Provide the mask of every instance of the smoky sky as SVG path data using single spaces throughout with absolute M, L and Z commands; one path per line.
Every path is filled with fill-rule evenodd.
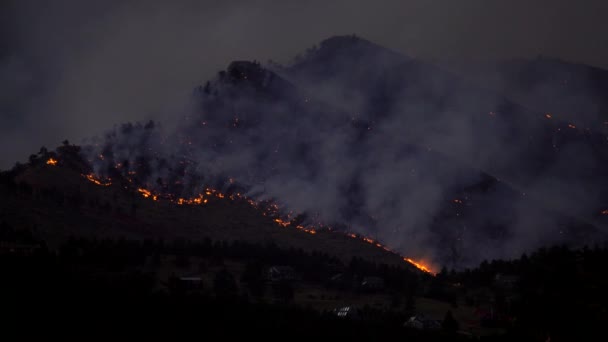
M 3 1 L 0 13 L 2 29 L 0 44 L 0 142 L 4 147 L 0 156 L 0 168 L 7 168 L 45 145 L 52 148 L 65 138 L 77 142 L 86 137 L 100 133 L 118 122 L 150 119 L 166 119 L 180 111 L 195 85 L 203 83 L 232 60 L 245 59 L 288 61 L 296 54 L 330 36 L 353 33 L 409 56 L 434 61 L 461 59 L 472 60 L 506 59 L 516 57 L 532 58 L 540 54 L 608 68 L 608 44 L 605 38 L 608 27 L 603 15 L 608 12 L 608 4 L 601 0 L 590 0 L 581 2 L 548 0 L 526 1 L 426 1 L 360 1 L 92 1 L 58 0 L 54 1 Z

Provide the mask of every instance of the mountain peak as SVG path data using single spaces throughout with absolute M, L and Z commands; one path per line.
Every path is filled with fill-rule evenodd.
M 374 45 L 369 41 L 364 39 L 353 34 L 354 35 L 349 35 L 333 36 L 326 39 L 320 42 L 321 48 L 340 48 L 353 46 L 360 45 Z

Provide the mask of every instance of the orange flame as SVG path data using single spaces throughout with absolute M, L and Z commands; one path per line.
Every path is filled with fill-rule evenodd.
M 57 160 L 53 158 L 49 158 L 46 162 L 47 166 L 48 165 L 54 166 L 57 165 L 58 161 Z
M 152 192 L 146 189 L 142 188 L 138 188 L 137 191 L 141 193 L 144 198 L 152 198 L 155 202 L 158 198 L 158 196 L 153 194 L 152 193 Z
M 273 221 L 283 227 L 293 226 L 289 219 L 293 213 L 289 213 L 286 220 L 278 216 L 281 210 L 277 203 L 258 202 L 239 193 L 233 194 L 227 196 L 215 189 L 207 188 L 204 193 L 209 197 L 215 197 L 221 199 L 227 198 L 233 201 L 239 200 L 243 200 L 256 209 L 263 209 L 262 214 L 265 216 L 274 217 Z M 181 205 L 200 205 L 208 203 L 208 199 L 203 194 L 199 194 L 198 197 L 173 199 L 170 197 L 165 197 L 171 202 Z M 356 239 L 359 239 L 376 247 L 397 255 L 399 254 L 374 239 L 352 233 L 345 233 L 345 236 Z M 424 272 L 434 276 L 435 274 L 430 265 L 420 261 L 415 261 L 410 258 L 399 256 L 405 261 Z M 83 176 L 95 184 L 102 186 L 111 186 L 111 181 L 104 182 L 98 179 L 93 174 L 83 175 Z M 156 201 L 159 196 L 154 194 L 150 190 L 143 188 L 136 189 L 145 198 L 150 198 Z M 314 236 L 318 231 L 312 226 L 307 227 L 300 225 L 293 227 Z M 457 203 L 463 203 L 458 198 L 453 201 Z M 605 215 L 608 215 L 608 209 L 601 212 Z M 319 221 L 316 225 L 323 226 Z M 326 228 L 331 231 L 331 228 Z
M 424 263 L 423 261 L 418 261 L 418 262 L 410 258 L 404 257 L 403 260 L 410 263 L 411 264 L 420 270 L 426 273 L 430 274 L 434 276 L 436 273 L 432 271 L 429 265 Z
M 100 186 L 109 186 L 112 184 L 108 178 L 108 181 L 104 182 L 98 179 L 92 174 L 88 174 L 86 175 L 81 175 L 83 176 L 93 183 Z
M 280 225 L 284 227 L 286 227 L 290 225 L 290 222 L 283 221 L 283 220 L 279 218 L 275 218 L 274 221 Z

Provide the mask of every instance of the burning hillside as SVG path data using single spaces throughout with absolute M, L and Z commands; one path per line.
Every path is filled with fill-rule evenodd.
M 344 234 L 339 232 L 335 232 L 331 227 L 322 225 L 316 226 L 298 224 L 296 220 L 291 212 L 285 215 L 281 215 L 282 211 L 277 204 L 267 201 L 257 201 L 250 199 L 239 193 L 225 194 L 215 189 L 206 188 L 204 192 L 190 198 L 176 198 L 167 194 L 156 194 L 150 190 L 142 188 L 137 188 L 137 192 L 140 193 L 143 198 L 155 201 L 161 200 L 165 200 L 177 205 L 206 205 L 216 200 L 227 200 L 247 203 L 252 207 L 261 212 L 261 215 L 271 217 L 275 223 L 284 228 L 290 227 L 312 235 L 316 235 L 318 230 L 323 230 L 337 234 L 342 234 L 353 239 L 357 239 L 368 243 L 387 252 L 397 254 L 396 252 L 376 241 L 368 237 L 362 236 L 355 234 Z M 431 270 L 430 266 L 422 261 L 416 261 L 412 258 L 402 257 L 402 259 L 422 271 L 426 273 L 434 275 L 436 271 Z M 112 184 L 110 179 L 101 179 L 91 174 L 83 175 L 91 183 L 100 186 L 109 186 Z M 129 178 L 128 182 L 133 182 Z M 55 163 L 49 165 L 56 165 L 56 160 Z
M 583 182 L 595 182 L 608 163 L 598 163 L 584 170 L 580 164 L 565 162 L 582 148 L 590 158 L 608 159 L 601 150 L 607 139 L 545 113 L 532 113 L 513 103 L 470 86 L 463 87 L 458 79 L 423 63 L 383 52 L 379 47 L 348 38 L 331 40 L 294 65 L 271 71 L 254 62 L 237 61 L 195 91 L 193 107 L 183 114 L 176 128 L 169 130 L 154 122 L 122 125 L 86 146 L 85 153 L 100 184 L 108 184 L 101 179 L 123 179 L 148 199 L 167 200 L 183 205 L 205 204 L 211 202 L 215 195 L 251 202 L 273 212 L 270 216 L 278 226 L 291 226 L 313 234 L 326 225 L 343 232 L 354 232 L 386 243 L 387 248 L 409 255 L 423 255 L 436 263 L 459 267 L 507 253 L 519 253 L 540 243 L 575 241 L 589 236 L 579 234 L 580 221 L 596 216 L 601 199 L 582 198 L 566 210 L 562 208 L 572 200 L 567 196 L 557 195 L 546 201 L 545 194 L 555 188 L 546 184 L 547 179 L 571 178 L 572 189 L 579 189 Z M 376 59 L 388 59 L 394 70 L 389 78 L 379 76 L 385 71 L 364 68 L 351 59 L 358 54 L 372 66 Z M 543 231 L 543 241 L 523 233 L 531 225 Z M 427 80 L 431 74 L 446 88 L 437 89 Z M 482 100 L 462 103 L 463 97 Z M 420 100 L 433 105 L 419 107 Z M 576 220 L 565 219 L 571 211 Z M 589 178 L 578 178 L 582 172 Z

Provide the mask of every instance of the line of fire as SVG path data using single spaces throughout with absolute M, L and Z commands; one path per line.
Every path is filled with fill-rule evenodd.
M 285 215 L 281 215 L 282 210 L 278 204 L 267 201 L 256 201 L 240 193 L 225 194 L 215 189 L 210 188 L 206 188 L 204 192 L 199 194 L 195 197 L 186 198 L 180 197 L 175 198 L 172 196 L 155 193 L 151 190 L 139 186 L 136 190 L 143 198 L 155 201 L 164 200 L 180 205 L 203 205 L 208 204 L 211 199 L 227 199 L 233 201 L 243 201 L 262 212 L 262 215 L 271 217 L 276 224 L 281 227 L 292 227 L 308 234 L 315 235 L 321 227 L 334 233 L 339 233 L 330 227 L 321 223 L 316 226 L 310 225 L 306 226 L 299 224 L 294 224 L 293 211 Z M 363 241 L 371 245 L 397 255 L 404 261 L 422 271 L 431 275 L 435 275 L 436 273 L 431 265 L 422 260 L 416 260 L 401 255 L 380 242 L 368 237 L 353 233 L 342 233 L 347 237 Z M 111 179 L 99 177 L 92 173 L 80 175 L 90 182 L 98 186 L 108 187 L 112 185 Z M 53 166 L 58 166 L 58 160 L 50 157 L 45 164 Z M 463 203 L 459 200 L 453 200 L 457 203 Z

